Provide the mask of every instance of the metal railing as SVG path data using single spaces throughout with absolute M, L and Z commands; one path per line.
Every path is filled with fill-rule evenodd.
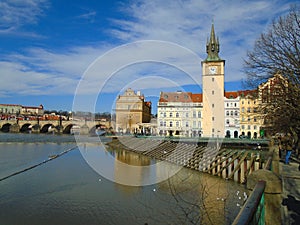
M 262 180 L 257 183 L 248 199 L 239 213 L 232 224 L 235 225 L 261 225 L 265 224 L 265 203 L 264 192 L 266 184 L 266 182 Z

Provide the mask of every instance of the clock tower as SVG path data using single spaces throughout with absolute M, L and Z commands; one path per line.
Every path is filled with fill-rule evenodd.
M 223 60 L 218 56 L 219 50 L 219 39 L 215 37 L 214 24 L 212 24 L 211 30 L 210 37 L 206 45 L 207 58 L 201 62 L 202 66 L 202 79 L 203 101 L 203 114 L 202 131 L 203 137 L 219 137 L 223 138 L 225 135 L 225 123 L 224 100 L 224 72 L 225 60 Z

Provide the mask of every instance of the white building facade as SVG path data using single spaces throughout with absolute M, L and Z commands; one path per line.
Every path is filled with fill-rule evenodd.
M 197 137 L 201 136 L 202 130 L 202 94 L 194 94 L 190 92 L 183 92 L 180 91 L 176 92 L 161 92 L 159 101 L 157 107 L 157 129 L 158 135 L 163 136 L 172 136 L 193 137 Z
M 226 92 L 224 98 L 224 102 L 225 130 L 225 137 L 228 138 L 238 138 L 240 134 L 240 97 L 237 92 Z

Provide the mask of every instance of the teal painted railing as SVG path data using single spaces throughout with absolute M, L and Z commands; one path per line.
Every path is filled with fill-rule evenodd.
M 243 207 L 232 224 L 235 225 L 264 225 L 265 223 L 265 203 L 264 192 L 266 184 L 266 182 L 264 181 L 258 181 L 258 182 L 254 188 L 253 191 L 245 203 Z

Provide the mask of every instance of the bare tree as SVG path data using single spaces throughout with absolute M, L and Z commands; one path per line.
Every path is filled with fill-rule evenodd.
M 266 81 L 275 74 L 279 74 L 284 78 L 277 82 L 275 90 L 269 92 L 269 97 L 267 101 L 264 101 L 260 110 L 264 116 L 265 122 L 272 125 L 273 132 L 289 132 L 299 137 L 300 137 L 300 110 L 299 106 L 300 102 L 300 20 L 300 8 L 295 5 L 290 8 L 288 14 L 284 15 L 273 21 L 268 30 L 260 35 L 255 44 L 253 50 L 248 52 L 245 61 L 244 69 L 247 76 L 246 82 L 247 86 L 253 88 Z

